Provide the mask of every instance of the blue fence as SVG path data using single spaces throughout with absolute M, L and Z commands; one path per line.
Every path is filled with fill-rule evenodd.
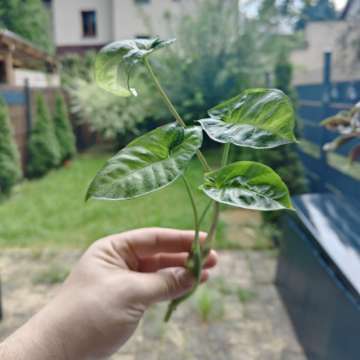
M 12 88 L 0 88 L 0 95 L 5 101 L 9 106 L 20 105 L 25 105 L 26 103 L 26 93 L 23 88 L 16 88 L 18 89 Z
M 351 108 L 356 102 L 360 100 L 360 80 L 349 82 L 331 82 L 328 76 L 324 75 L 324 84 L 310 84 L 297 86 L 299 101 L 298 114 L 301 121 L 302 131 L 302 139 L 300 149 L 300 155 L 307 171 L 307 175 L 309 179 L 311 192 L 325 192 L 330 191 L 339 193 L 346 197 L 354 199 L 360 199 L 360 163 L 356 162 L 354 165 L 350 166 L 347 157 L 349 151 L 356 143 L 360 143 L 360 140 L 355 140 L 342 147 L 334 153 L 325 153 L 322 149 L 323 145 L 336 137 L 337 135 L 320 126 L 320 122 L 324 119 L 340 111 Z

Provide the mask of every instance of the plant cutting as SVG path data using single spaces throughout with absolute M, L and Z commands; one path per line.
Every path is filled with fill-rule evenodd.
M 229 164 L 229 154 L 231 145 L 257 149 L 269 149 L 296 141 L 294 134 L 295 118 L 290 99 L 282 91 L 275 89 L 249 89 L 209 110 L 207 119 L 194 119 L 194 125 L 187 126 L 162 87 L 153 69 L 149 59 L 151 54 L 172 44 L 174 40 L 163 41 L 157 38 L 118 41 L 105 46 L 97 55 L 95 63 L 95 77 L 99 86 L 110 93 L 120 96 L 137 96 L 136 84 L 136 69 L 140 66 L 144 66 L 159 92 L 165 104 L 176 121 L 157 128 L 135 139 L 110 159 L 94 178 L 87 191 L 86 199 L 113 200 L 130 200 L 160 190 L 180 178 L 188 195 L 194 218 L 194 241 L 186 265 L 196 279 L 196 283 L 189 293 L 171 302 L 165 316 L 165 321 L 169 320 L 174 310 L 195 291 L 200 281 L 200 276 L 203 263 L 213 245 L 221 204 L 248 209 L 267 211 L 288 209 L 293 210 L 288 189 L 279 176 L 270 168 L 258 162 L 240 161 Z M 193 189 L 186 177 L 186 169 L 194 155 L 201 162 L 204 172 L 203 184 L 199 188 L 209 199 L 209 204 L 200 213 L 193 195 Z M 220 168 L 212 169 L 201 151 L 204 131 L 215 142 L 223 144 Z M 199 236 L 200 226 L 212 208 L 211 223 L 205 243 L 200 245 Z
M 340 147 L 348 143 L 360 138 L 360 103 L 357 103 L 352 109 L 339 112 L 339 113 L 324 120 L 321 124 L 328 130 L 339 134 L 335 139 L 330 142 L 326 143 L 323 147 L 325 151 L 335 151 Z M 360 144 L 358 144 L 353 146 L 349 153 L 349 159 L 351 163 L 360 158 Z

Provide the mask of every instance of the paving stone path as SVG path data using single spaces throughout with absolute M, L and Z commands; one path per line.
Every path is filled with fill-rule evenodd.
M 141 323 L 135 335 L 123 348 L 120 352 L 111 358 L 115 360 L 235 360 L 305 360 L 279 296 L 273 284 L 276 267 L 276 254 L 272 251 L 247 251 L 221 251 L 219 265 L 213 273 L 208 285 L 202 288 L 198 295 L 179 308 L 170 322 L 165 325 L 162 321 L 166 305 L 161 304 L 150 309 Z M 79 252 L 75 251 L 60 252 L 21 250 L 2 250 L 0 256 L 0 271 L 2 282 L 4 318 L 0 325 L 0 341 L 24 322 L 56 294 L 60 285 L 55 283 L 61 279 L 56 274 L 65 274 L 79 257 Z

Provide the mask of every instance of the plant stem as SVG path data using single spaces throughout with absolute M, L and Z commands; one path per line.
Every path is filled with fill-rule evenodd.
M 217 227 L 219 218 L 220 209 L 220 205 L 218 202 L 214 202 L 214 206 L 213 215 L 210 227 L 207 238 L 202 250 L 202 257 L 206 257 L 213 246 L 213 244 Z M 226 143 L 224 146 L 222 157 L 221 166 L 222 167 L 226 166 L 228 162 L 230 153 L 231 145 L 230 143 Z
M 200 228 L 201 224 L 203 221 L 205 217 L 213 202 L 213 200 L 210 200 L 204 209 L 199 219 L 199 226 Z
M 155 73 L 154 72 L 148 59 L 145 56 L 144 61 L 145 67 L 146 67 L 159 92 L 164 102 L 175 119 L 178 124 L 185 128 L 186 126 L 185 122 L 184 121 L 179 114 L 169 98 L 162 87 Z M 196 154 L 202 165 L 205 171 L 211 171 L 211 169 L 206 159 L 200 150 L 197 150 Z
M 206 241 L 202 249 L 202 256 L 205 257 L 209 254 L 210 250 L 212 249 L 218 222 L 220 210 L 220 205 L 219 203 L 215 201 L 214 203 L 214 207 L 212 219 L 210 227 Z
M 171 317 L 172 313 L 176 310 L 177 306 L 188 298 L 194 293 L 200 282 L 203 259 L 200 245 L 199 232 L 200 223 L 194 197 L 192 193 L 191 187 L 187 179 L 183 176 L 183 180 L 188 194 L 189 196 L 193 211 L 195 232 L 194 240 L 192 246 L 192 250 L 187 261 L 187 269 L 192 272 L 196 280 L 196 282 L 188 293 L 170 302 L 164 318 L 164 322 L 168 322 Z
M 195 235 L 193 245 L 194 249 L 200 245 L 199 240 L 199 219 L 194 197 L 191 188 L 191 186 L 185 176 L 182 176 L 185 186 L 186 189 L 189 197 L 193 212 L 194 221 Z
M 226 165 L 228 162 L 230 151 L 230 145 L 231 145 L 230 143 L 226 143 L 224 146 L 222 158 L 221 165 L 222 167 Z

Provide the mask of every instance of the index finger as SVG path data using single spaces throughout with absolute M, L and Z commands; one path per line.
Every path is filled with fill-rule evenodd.
M 195 233 L 194 230 L 181 230 L 165 228 L 144 228 L 127 232 L 120 235 L 122 239 L 118 239 L 116 243 L 121 246 L 121 242 L 126 245 L 138 256 L 150 256 L 159 253 L 175 253 L 190 252 L 194 238 Z M 206 239 L 207 234 L 203 232 L 200 232 L 199 237 L 202 242 Z

